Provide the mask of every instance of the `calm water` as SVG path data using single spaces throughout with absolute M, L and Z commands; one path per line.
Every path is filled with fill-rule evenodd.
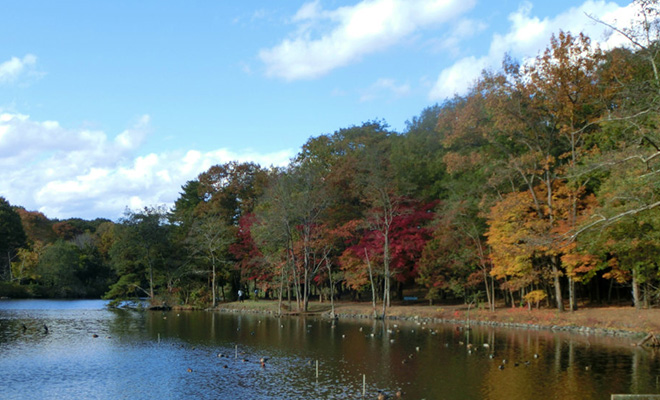
M 143 312 L 128 310 L 107 310 L 101 301 L 6 300 L 0 303 L 0 399 L 362 399 L 363 374 L 366 378 L 367 398 L 376 398 L 379 390 L 391 395 L 401 388 L 406 399 L 609 399 L 611 393 L 658 393 L 659 357 L 654 351 L 635 348 L 619 340 L 533 331 L 475 328 L 469 332 L 458 331 L 455 326 L 395 322 L 339 321 L 334 328 L 329 321 L 316 318 L 272 318 L 260 315 L 235 315 L 207 312 Z M 259 362 L 260 357 L 269 357 L 263 368 Z M 316 359 L 319 363 L 319 375 L 316 379 Z

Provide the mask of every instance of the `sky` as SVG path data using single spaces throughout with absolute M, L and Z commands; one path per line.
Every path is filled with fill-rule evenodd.
M 586 15 L 624 27 L 633 15 L 629 1 L 534 0 L 315 0 L 129 1 L 24 0 L 3 2 L 0 29 L 0 195 L 11 203 L 53 218 L 120 219 L 125 210 L 172 203 L 179 197 L 181 186 L 213 165 L 232 161 L 255 162 L 265 167 L 286 165 L 308 139 L 373 120 L 385 121 L 394 132 L 405 132 L 407 122 L 428 107 L 466 91 L 484 69 L 498 70 L 506 53 L 522 62 L 532 59 L 548 46 L 551 35 L 560 31 L 584 32 L 604 48 L 623 44 L 622 39 Z

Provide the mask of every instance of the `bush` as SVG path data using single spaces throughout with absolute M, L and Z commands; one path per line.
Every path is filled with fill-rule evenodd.
M 524 299 L 527 303 L 529 308 L 531 309 L 531 304 L 532 302 L 536 304 L 536 307 L 538 310 L 540 302 L 546 299 L 547 298 L 547 294 L 542 290 L 535 290 L 528 293 L 523 297 Z
M 34 297 L 30 286 L 22 286 L 14 283 L 6 282 L 0 282 L 0 297 L 17 298 L 27 298 Z

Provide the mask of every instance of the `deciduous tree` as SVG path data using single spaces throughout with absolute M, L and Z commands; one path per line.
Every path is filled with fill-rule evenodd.
M 21 219 L 19 215 L 4 197 L 0 197 L 0 270 L 3 278 L 7 280 L 12 280 L 11 263 L 20 248 L 25 247 L 27 238 L 21 223 Z

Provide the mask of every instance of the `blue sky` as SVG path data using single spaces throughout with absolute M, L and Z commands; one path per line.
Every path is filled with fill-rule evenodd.
M 585 12 L 612 23 L 625 25 L 632 13 L 627 1 L 580 1 L 392 0 L 238 1 L 39 1 L 25 0 L 3 3 L 3 22 L 0 26 L 0 171 L 0 192 L 10 203 L 41 211 L 51 218 L 119 218 L 125 209 L 174 202 L 183 184 L 215 164 L 233 160 L 258 162 L 263 166 L 284 165 L 309 138 L 374 119 L 385 120 L 395 131 L 402 132 L 407 121 L 427 107 L 465 90 L 483 68 L 497 68 L 506 52 L 523 61 L 537 55 L 559 29 L 586 33 L 606 48 L 623 42 L 586 17 Z

